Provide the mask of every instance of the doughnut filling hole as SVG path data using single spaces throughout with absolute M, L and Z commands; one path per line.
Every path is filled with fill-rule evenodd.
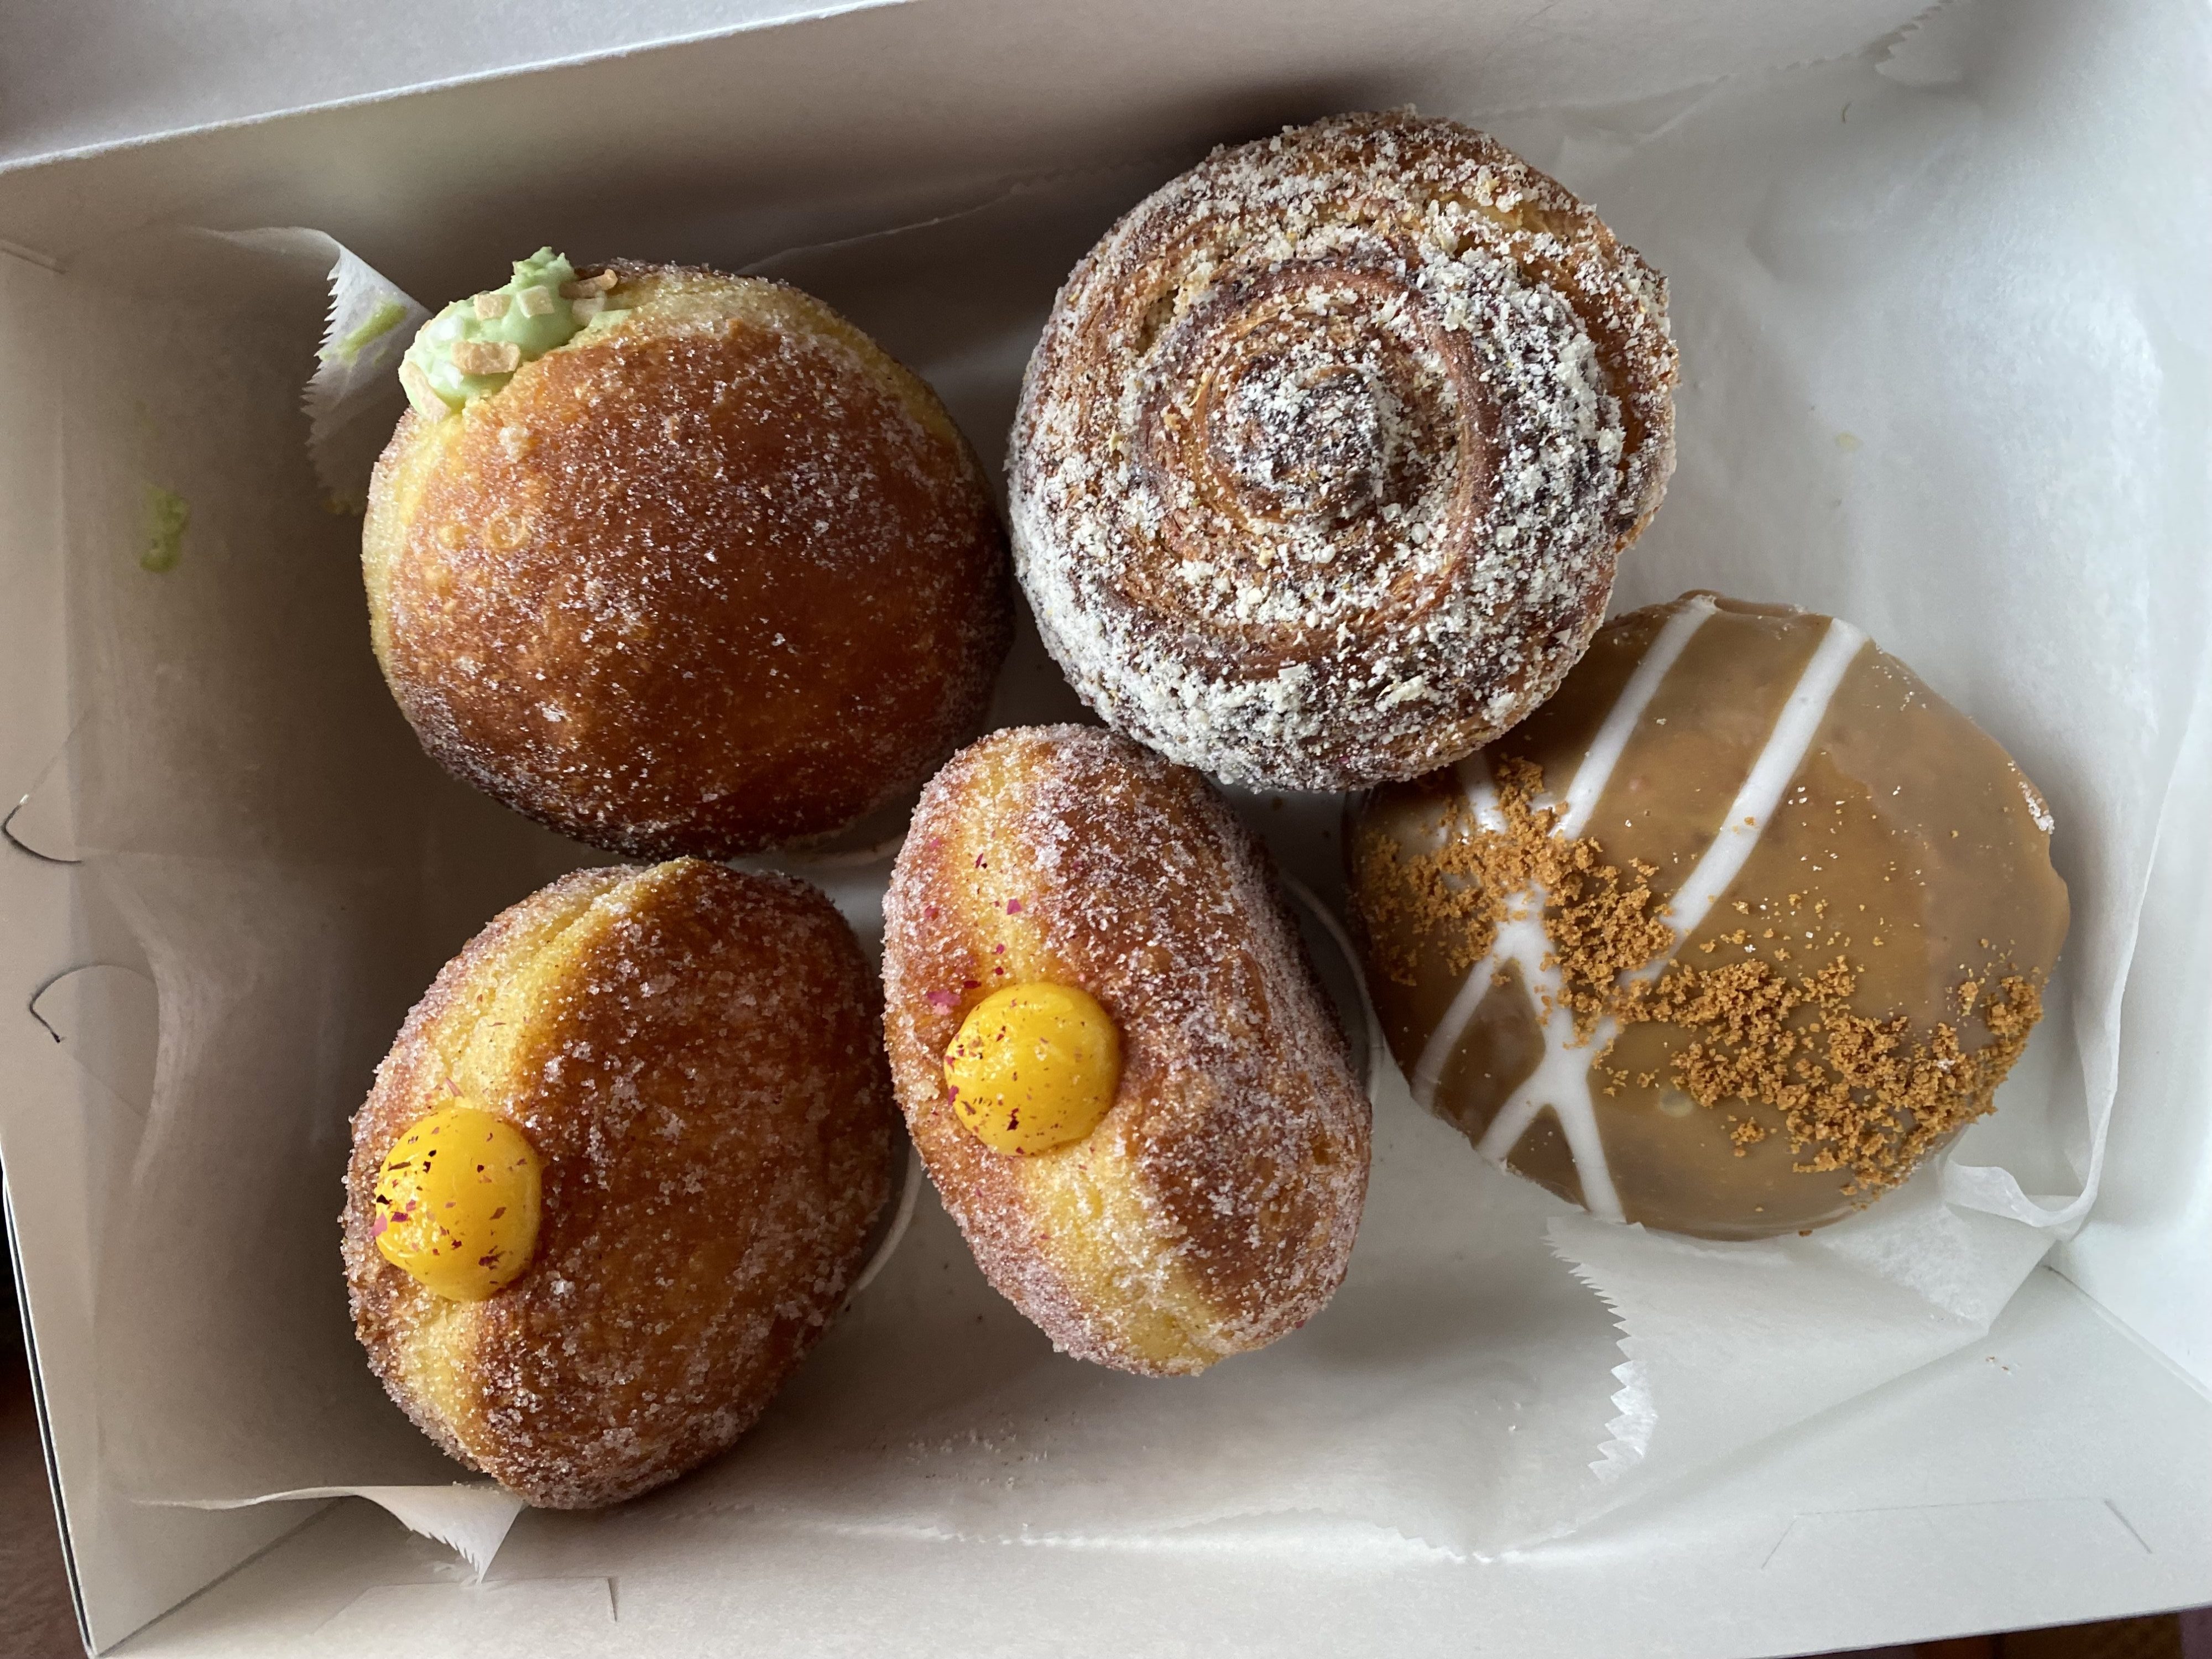
M 1093 998 L 1076 987 L 1040 982 L 1005 988 L 983 1000 L 968 1015 L 943 1061 L 948 1098 L 959 1121 L 987 1146 L 1001 1153 L 1033 1156 L 1079 1142 L 1090 1136 L 1113 1103 L 1121 1066 L 1120 1036 L 1111 1018 Z
M 505 1120 L 473 1106 L 457 1105 L 430 1113 L 408 1127 L 382 1161 L 374 1190 L 375 1242 L 380 1254 L 439 1297 L 463 1303 L 486 1300 L 520 1276 L 531 1262 L 539 1227 L 542 1180 L 539 1157 L 520 1130 Z

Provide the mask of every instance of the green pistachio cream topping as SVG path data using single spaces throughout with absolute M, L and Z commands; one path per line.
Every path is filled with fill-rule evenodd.
M 565 343 L 583 330 L 623 307 L 611 295 L 619 280 L 612 270 L 579 279 L 568 259 L 545 247 L 514 264 L 512 279 L 503 286 L 450 304 L 422 326 L 404 356 L 398 374 L 412 404 L 425 419 L 440 420 L 471 400 L 501 390 L 520 366 Z

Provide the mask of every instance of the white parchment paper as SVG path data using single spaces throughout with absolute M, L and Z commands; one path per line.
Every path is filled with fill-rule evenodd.
M 905 1243 L 762 1424 L 729 1458 L 647 1502 L 678 1510 L 757 1506 L 842 1527 L 1007 1538 L 1180 1541 L 1263 1516 L 1365 1528 L 1437 1549 L 1487 1555 L 1555 1535 L 1972 1341 L 2093 1199 L 2114 1091 L 2118 1010 L 2156 824 L 2186 713 L 2206 672 L 2205 470 L 2172 448 L 2203 441 L 2204 310 L 2129 225 L 2176 222 L 2180 206 L 2116 167 L 2128 113 L 2093 108 L 2095 54 L 2128 49 L 2084 24 L 2037 31 L 2041 62 L 2022 62 L 2000 20 L 1957 6 L 1875 52 L 1599 109 L 1463 110 L 1582 193 L 1669 276 L 1681 353 L 1680 471 L 1655 526 L 1622 568 L 1623 607 L 1700 586 L 1849 615 L 2003 741 L 2051 800 L 2075 924 L 2046 1021 L 1991 1119 L 1945 1163 L 1860 1218 L 1808 1238 L 1720 1247 L 1601 1224 L 1492 1168 L 1384 1077 L 1367 1220 L 1343 1291 L 1298 1335 L 1195 1379 L 1146 1382 L 1063 1359 L 984 1285 L 941 1208 L 925 1193 Z M 88 857 L 132 919 L 161 994 L 161 1059 L 129 1229 L 103 1276 L 104 1422 L 132 1421 L 132 1478 L 150 1502 L 236 1501 L 311 1487 L 403 1487 L 409 1524 L 461 1534 L 424 1451 L 348 1351 L 332 1225 L 345 1117 L 406 1000 L 484 916 L 588 854 L 516 823 L 428 768 L 374 680 L 349 568 L 299 576 L 297 563 L 346 557 L 345 527 L 310 530 L 306 501 L 348 497 L 397 396 L 385 374 L 326 362 L 316 392 L 318 483 L 307 477 L 286 386 L 268 385 L 265 447 L 284 523 L 222 527 L 232 556 L 190 617 L 89 581 L 82 625 L 118 646 L 106 668 L 174 705 L 146 731 L 103 727 L 87 778 Z M 819 292 L 933 381 L 986 458 L 996 459 L 1025 357 L 1060 276 L 1110 220 L 1183 159 L 1018 182 L 908 228 L 770 257 L 735 226 L 721 258 Z M 248 1251 L 227 1259 L 226 1364 L 161 1371 L 177 1298 L 205 1303 L 205 1283 L 154 1261 L 245 1134 L 264 1183 L 315 1174 L 329 1188 L 269 1225 L 291 1305 L 276 1310 Z M 228 774 L 275 829 L 243 848 L 208 786 L 161 790 L 184 721 L 228 696 L 289 699 Z M 1328 900 L 1340 891 L 1333 801 L 1243 802 L 1286 869 Z M 1067 717 L 1071 699 L 1025 634 L 994 711 L 997 720 Z M 318 232 L 231 241 L 237 281 L 297 288 Z M 330 337 L 342 340 L 392 299 L 368 264 L 337 251 Z M 210 636 L 251 653 L 283 616 L 301 639 L 288 670 L 206 664 Z M 869 874 L 841 874 L 840 901 L 865 909 Z M 296 1057 L 276 1090 L 261 1055 Z M 147 680 L 148 652 L 188 665 Z

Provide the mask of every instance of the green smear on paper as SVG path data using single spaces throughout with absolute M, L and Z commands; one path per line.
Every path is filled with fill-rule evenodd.
M 159 574 L 173 569 L 180 559 L 183 539 L 190 521 L 190 505 L 180 495 L 158 485 L 148 485 L 144 495 L 143 544 L 138 563 L 144 571 Z
M 380 301 L 363 322 L 331 347 L 319 353 L 320 360 L 349 365 L 356 361 L 363 349 L 397 326 L 405 318 L 407 307 L 398 301 L 388 296 Z

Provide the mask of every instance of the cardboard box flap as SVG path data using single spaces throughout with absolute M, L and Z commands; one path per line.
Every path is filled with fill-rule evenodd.
M 1682 468 L 1656 526 L 1623 568 L 1623 604 L 1701 585 L 1847 612 L 2003 740 L 2051 799 L 2079 920 L 2051 1019 L 1996 1120 L 1960 1152 L 2033 1199 L 2081 1191 L 2120 1073 L 2128 975 L 2191 970 L 2139 959 L 2136 927 L 2206 672 L 2206 319 L 2192 290 L 2212 216 L 2170 135 L 2203 125 L 2201 18 L 2147 3 L 2112 27 L 2051 8 L 1961 14 L 1887 68 L 1881 51 L 1783 71 L 1759 66 L 1863 45 L 1897 21 L 1877 9 L 1706 6 L 1656 22 L 1637 7 L 1403 9 L 1358 18 L 1144 8 L 1077 20 L 980 3 L 864 13 L 0 176 L 0 232 L 56 257 L 34 324 L 65 343 L 62 514 L 26 543 L 67 573 L 70 708 L 40 741 L 42 768 L 70 728 L 75 872 L 8 958 L 25 986 L 94 963 L 148 974 L 161 1031 L 144 1125 L 66 1110 L 88 1140 L 23 1237 L 35 1318 L 78 1335 L 46 1348 L 72 1518 L 301 1486 L 447 1480 L 359 1365 L 326 1255 L 346 1116 L 406 1002 L 484 916 L 586 854 L 519 823 L 439 775 L 414 749 L 361 646 L 351 525 L 326 513 L 293 401 L 321 295 L 250 257 L 137 233 L 151 221 L 322 224 L 418 296 L 459 292 L 540 240 L 744 264 L 806 242 L 773 268 L 823 290 L 939 385 L 988 456 L 1056 276 L 1113 214 L 1208 140 L 1346 104 L 1418 100 L 1475 117 L 1584 193 L 1669 276 L 1685 359 Z M 1551 1201 L 1478 1165 L 1453 1135 L 1385 1090 L 1374 1209 L 1346 1293 L 1296 1341 L 1168 1391 L 1068 1367 L 984 1290 L 942 1214 L 925 1204 L 912 1238 L 751 1441 L 659 1503 L 697 1522 L 738 1504 L 836 1531 L 954 1532 L 1171 1548 L 1187 1529 L 1265 1519 L 1326 1541 L 1348 1520 L 1481 1553 L 1589 1511 L 1601 1442 L 1630 1440 L 1613 1319 L 1544 1247 Z M 153 1553 L 121 1525 L 78 1538 L 103 1641 L 253 1546 L 238 1531 Z M 12 1174 L 53 1101 L 91 1098 L 71 1071 L 35 1073 L 0 1115 Z M 1955 1323 L 1857 1379 L 1869 1384 L 1978 1334 L 1991 1309 L 1962 1294 Z M 2128 1176 L 2160 1224 L 2185 1209 L 2202 1164 Z M 1317 886 L 1334 867 L 1315 810 L 1278 844 Z M 1000 714 L 1029 718 L 1052 680 L 1031 642 Z M 1722 1424 L 1678 1474 L 1786 1422 L 1769 1412 Z M 2144 1121 L 2202 1118 L 2199 1091 L 2128 1103 Z M 2117 1287 L 2148 1285 L 2160 1268 L 2118 1251 L 2094 1258 Z M 2008 1289 L 2042 1246 L 2019 1222 L 2005 1236 Z M 589 163 L 544 169 L 551 138 L 592 133 Z M 65 626 L 58 602 L 21 624 L 44 640 Z M 902 223 L 902 236 L 838 247 L 840 236 Z

